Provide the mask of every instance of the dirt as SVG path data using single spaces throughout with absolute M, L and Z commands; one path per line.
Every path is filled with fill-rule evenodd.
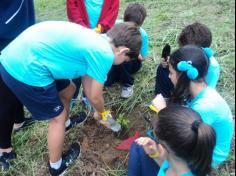
M 108 176 L 107 172 L 110 170 L 120 168 L 127 169 L 129 155 L 129 151 L 120 151 L 116 149 L 116 146 L 120 144 L 122 140 L 126 139 L 130 136 L 133 136 L 137 130 L 141 132 L 141 136 L 145 136 L 148 127 L 150 127 L 150 123 L 148 123 L 148 120 L 151 115 L 150 112 L 141 113 L 138 107 L 134 112 L 127 117 L 131 121 L 130 128 L 118 135 L 110 130 L 105 128 L 97 123 L 92 117 L 89 117 L 87 121 L 80 127 L 76 127 L 66 135 L 65 150 L 67 150 L 70 144 L 74 142 L 79 142 L 81 146 L 81 156 L 71 168 L 67 175 L 72 176 Z M 47 166 L 43 162 L 38 169 L 38 175 L 45 175 L 47 171 Z M 227 161 L 222 167 L 226 168 L 231 171 L 234 170 L 234 167 L 230 161 Z M 213 175 L 217 172 L 216 170 Z
M 129 151 L 120 151 L 116 149 L 116 146 L 120 144 L 122 140 L 134 135 L 138 129 L 144 135 L 146 130 L 145 124 L 141 118 L 139 117 L 137 113 L 133 113 L 135 114 L 130 115 L 129 119 L 132 123 L 129 125 L 133 128 L 128 129 L 119 134 L 115 133 L 110 130 L 105 128 L 97 123 L 91 116 L 82 127 L 77 129 L 79 134 L 79 138 L 77 138 L 77 141 L 80 141 L 82 152 L 79 163 L 78 164 L 69 175 L 84 176 L 101 176 L 105 175 L 105 170 L 108 170 L 110 168 L 116 168 L 122 165 L 122 166 L 127 167 L 128 161 L 128 157 Z M 74 135 L 71 135 L 72 139 L 70 137 L 65 141 L 73 141 Z

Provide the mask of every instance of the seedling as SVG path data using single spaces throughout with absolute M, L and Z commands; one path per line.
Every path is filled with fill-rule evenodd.
M 117 121 L 121 126 L 123 129 L 129 129 L 130 125 L 130 121 L 124 116 L 124 113 L 120 114 L 119 113 L 117 120 Z

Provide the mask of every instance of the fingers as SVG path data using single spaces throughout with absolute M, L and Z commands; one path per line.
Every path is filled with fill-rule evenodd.
M 167 156 L 167 153 L 165 149 L 166 148 L 162 148 L 164 147 L 160 144 L 158 144 L 157 147 L 157 149 L 160 155 L 159 156 L 159 157 L 164 158 Z
M 141 137 L 136 140 L 137 144 L 142 145 L 142 146 L 145 145 L 153 143 L 155 144 L 155 140 L 154 142 L 151 138 L 147 137 Z
M 97 24 L 99 25 L 94 29 L 95 32 L 100 33 L 102 32 L 102 29 L 101 24 Z
M 157 143 L 148 137 L 142 137 L 136 140 L 137 144 L 143 147 L 146 154 L 150 155 L 151 154 L 156 153 L 158 152 L 156 144 Z
M 100 114 L 96 111 L 94 113 L 94 118 L 97 120 L 101 120 L 102 118 Z
M 162 61 L 161 64 L 163 68 L 167 68 L 169 63 L 169 57 L 168 55 L 167 60 L 163 58 L 162 57 Z

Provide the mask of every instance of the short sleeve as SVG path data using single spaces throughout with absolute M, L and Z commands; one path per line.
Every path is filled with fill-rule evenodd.
M 140 53 L 143 58 L 144 56 L 144 58 L 148 56 L 149 50 L 149 37 L 145 30 L 142 28 L 140 28 L 141 37 L 142 43 L 141 49 Z

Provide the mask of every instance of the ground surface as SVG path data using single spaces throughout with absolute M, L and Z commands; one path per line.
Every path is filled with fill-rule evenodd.
M 121 117 L 130 121 L 128 131 L 126 135 L 134 135 L 136 130 L 140 130 L 143 136 L 150 125 L 145 119 L 151 117 L 151 113 L 147 108 L 148 103 L 152 100 L 156 66 L 159 63 L 161 50 L 165 43 L 169 43 L 175 48 L 177 48 L 176 40 L 179 33 L 185 25 L 198 21 L 204 23 L 209 26 L 213 33 L 213 48 L 217 59 L 220 63 L 222 68 L 221 77 L 217 89 L 228 102 L 234 115 L 235 113 L 235 60 L 234 62 L 235 54 L 235 14 L 235 1 L 231 0 L 151 0 L 138 0 L 134 2 L 143 2 L 148 11 L 148 16 L 143 27 L 145 28 L 150 36 L 150 53 L 148 61 L 144 63 L 142 70 L 136 75 L 135 90 L 135 96 L 127 100 L 120 99 L 120 88 L 118 84 L 105 91 L 106 103 L 106 107 L 110 108 L 117 117 Z M 122 135 L 118 137 L 111 132 L 99 126 L 90 118 L 82 127 L 77 127 L 69 132 L 66 137 L 65 150 L 72 142 L 80 142 L 82 146 L 82 153 L 80 159 L 72 166 L 67 174 L 69 176 L 123 176 L 127 175 L 127 170 L 128 152 L 120 152 L 114 148 L 120 143 Z M 0 173 L 0 175 L 25 176 L 42 176 L 47 175 L 47 124 L 40 122 L 28 129 L 17 133 L 13 135 L 14 146 L 18 155 L 18 159 L 13 162 L 13 166 L 8 173 Z M 35 0 L 37 20 L 38 22 L 48 20 L 66 20 L 65 4 L 65 0 Z M 235 175 L 235 160 L 234 141 L 232 147 L 232 151 L 229 158 L 214 175 L 221 176 L 231 176 Z M 134 0 L 121 0 L 121 4 L 119 16 L 121 19 L 125 6 Z M 71 113 L 84 110 L 80 103 Z

